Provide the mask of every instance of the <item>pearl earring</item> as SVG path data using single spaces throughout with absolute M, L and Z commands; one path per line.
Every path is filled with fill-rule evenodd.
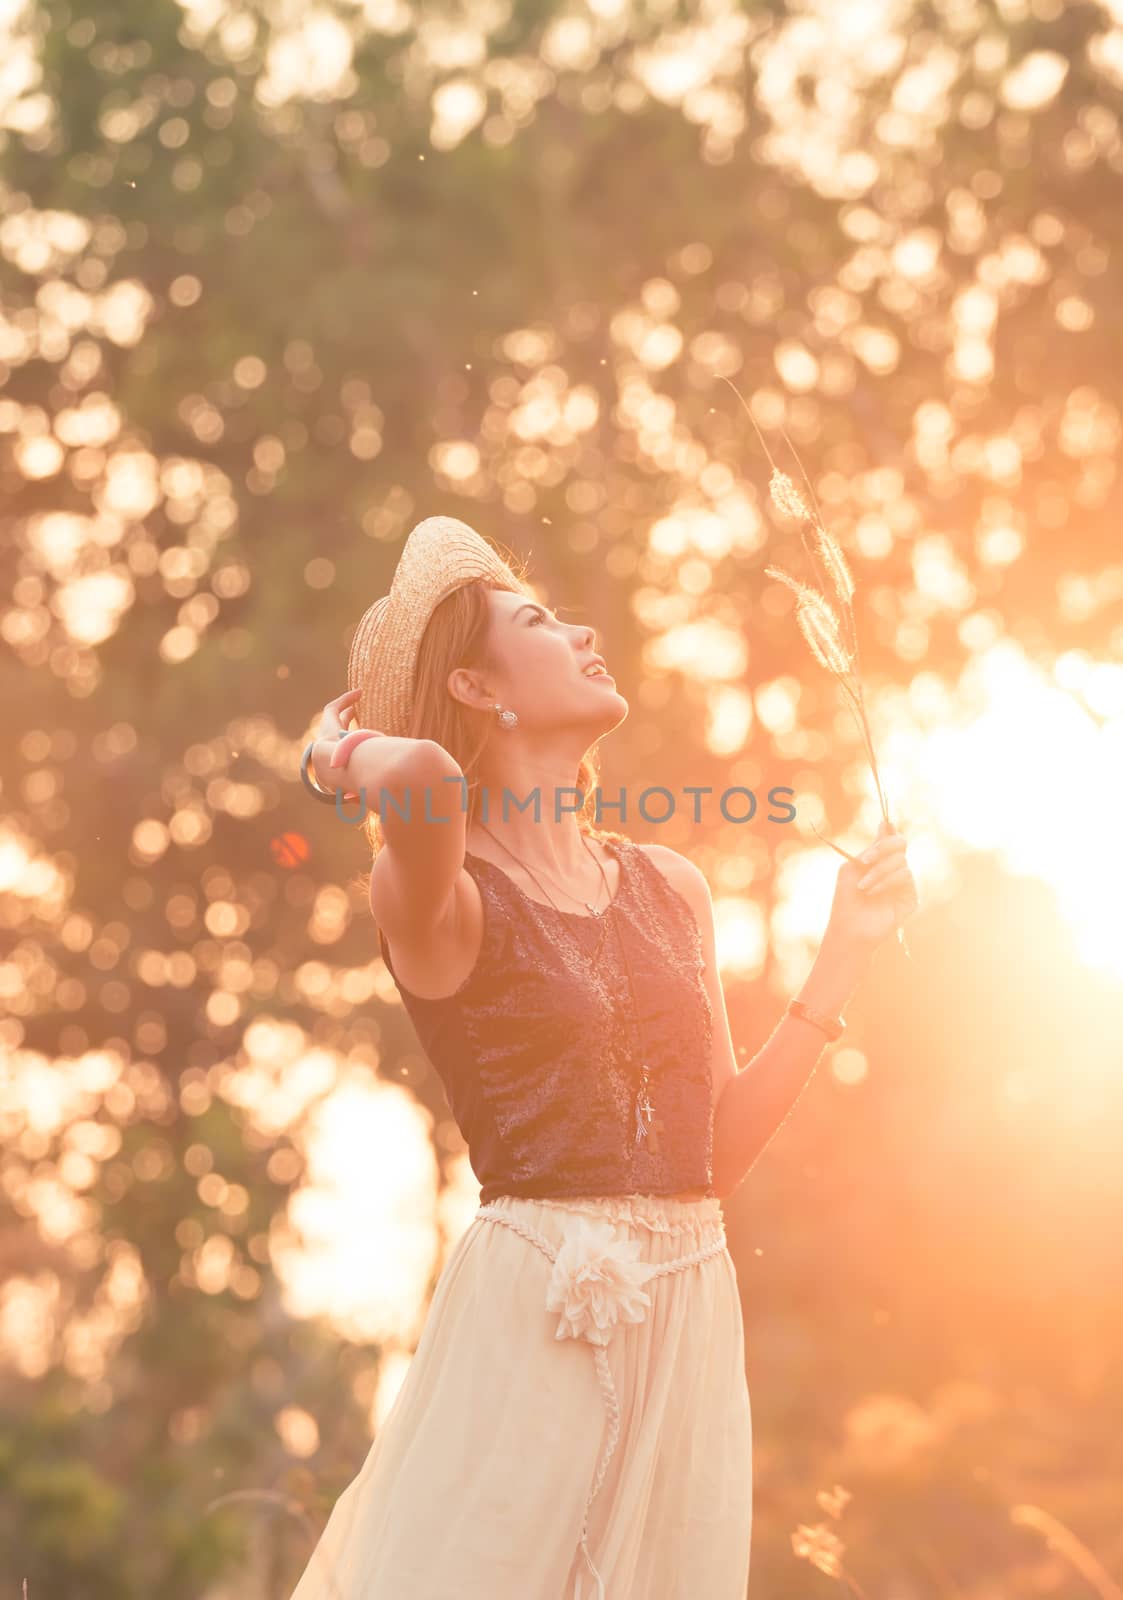
M 502 709 L 497 705 L 493 708 L 496 712 L 499 725 L 506 729 L 514 728 L 518 722 L 517 713 L 511 710 Z

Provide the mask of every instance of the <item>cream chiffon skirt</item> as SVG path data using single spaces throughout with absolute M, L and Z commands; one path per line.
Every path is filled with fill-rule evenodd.
M 718 1200 L 631 1196 L 541 1201 L 503 1196 L 481 1207 L 445 1262 L 407 1376 L 360 1470 L 339 1498 L 291 1600 L 746 1600 L 752 1509 L 751 1422 L 740 1298 Z

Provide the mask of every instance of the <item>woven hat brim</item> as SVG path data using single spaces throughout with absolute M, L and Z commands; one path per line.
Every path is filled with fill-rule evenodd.
M 358 725 L 399 737 L 408 737 L 412 714 L 413 687 L 421 641 L 435 607 L 449 594 L 471 581 L 487 577 L 519 592 L 530 593 L 527 584 L 493 545 L 460 519 L 436 515 L 417 524 L 406 539 L 387 595 L 374 602 L 360 620 L 351 643 L 348 662 L 348 688 L 362 690 L 357 704 Z

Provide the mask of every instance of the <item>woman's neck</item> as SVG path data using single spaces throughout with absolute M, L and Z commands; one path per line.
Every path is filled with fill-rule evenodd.
M 562 879 L 583 874 L 588 868 L 590 855 L 573 809 L 579 799 L 573 753 L 536 753 L 534 757 L 514 755 L 501 772 L 482 771 L 466 842 L 471 850 L 474 835 L 484 851 L 511 852 L 509 857 Z
M 552 874 L 559 879 L 581 875 L 588 867 L 589 851 L 574 815 L 566 815 L 556 821 L 551 817 L 536 821 L 532 810 L 524 815 L 511 815 L 505 822 L 501 816 L 490 818 L 485 824 L 477 817 L 468 828 L 467 847 L 475 853 L 473 842 L 478 842 L 485 851 Z

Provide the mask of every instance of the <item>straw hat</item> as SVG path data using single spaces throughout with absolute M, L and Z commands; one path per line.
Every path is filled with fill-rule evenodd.
M 492 578 L 517 591 L 532 595 L 527 585 L 489 543 L 463 521 L 447 516 L 432 516 L 418 523 L 406 539 L 387 595 L 374 602 L 360 619 L 351 644 L 348 665 L 348 689 L 361 688 L 354 725 L 399 737 L 409 736 L 414 680 L 421 638 L 436 606 L 451 592 L 478 578 Z

